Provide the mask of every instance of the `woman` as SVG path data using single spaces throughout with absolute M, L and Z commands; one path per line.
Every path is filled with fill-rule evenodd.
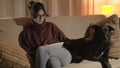
M 39 2 L 30 1 L 30 5 L 29 7 L 31 14 L 32 22 L 28 22 L 31 24 L 24 26 L 24 27 L 23 31 L 20 33 L 19 37 L 19 41 L 20 45 L 30 56 L 35 65 L 35 68 L 47 68 L 45 67 L 54 68 L 61 68 L 61 65 L 65 65 L 70 63 L 71 61 L 71 56 L 69 52 L 70 51 L 68 51 L 64 48 L 60 48 L 59 46 L 59 48 L 47 46 L 54 43 L 62 42 L 68 39 L 64 34 L 57 26 L 50 22 L 46 22 L 45 17 L 49 15 L 46 12 L 43 4 Z M 62 43 L 61 44 L 62 46 Z

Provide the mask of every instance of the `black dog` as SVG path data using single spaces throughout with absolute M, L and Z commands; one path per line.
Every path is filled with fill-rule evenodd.
M 104 26 L 90 25 L 87 30 L 84 38 L 77 39 L 71 40 L 66 40 L 63 45 L 65 48 L 69 50 L 72 56 L 72 62 L 78 63 L 82 61 L 83 59 L 94 60 L 100 60 L 98 59 L 102 57 L 102 60 L 104 57 L 104 60 L 108 61 L 108 54 L 110 47 L 111 43 L 110 45 L 110 41 L 111 31 L 114 30 L 111 26 Z M 90 35 L 89 34 L 89 29 L 92 28 L 95 30 L 93 38 L 91 41 L 85 41 L 86 36 Z

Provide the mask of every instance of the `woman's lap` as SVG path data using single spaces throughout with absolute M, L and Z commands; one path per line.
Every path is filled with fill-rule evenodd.
M 56 57 L 60 62 L 62 66 L 66 65 L 70 63 L 72 58 L 71 59 L 71 54 L 70 53 L 67 49 L 59 47 L 49 46 L 40 46 L 37 50 L 36 54 L 39 54 L 41 56 L 37 57 L 36 57 L 37 62 L 38 61 L 40 60 L 37 60 L 38 58 L 41 59 L 40 62 L 40 63 L 44 62 L 45 63 L 47 63 L 46 60 L 47 62 L 50 57 Z M 45 62 L 44 61 L 45 58 Z M 41 60 L 42 60 L 42 61 L 41 62 Z

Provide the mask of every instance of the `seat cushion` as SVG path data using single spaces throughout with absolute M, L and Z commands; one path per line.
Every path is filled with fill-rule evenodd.
M 80 63 L 72 63 L 61 68 L 102 68 L 101 64 L 99 62 L 95 61 L 92 61 L 84 60 Z

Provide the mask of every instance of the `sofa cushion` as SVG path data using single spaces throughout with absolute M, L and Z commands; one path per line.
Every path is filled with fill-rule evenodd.
M 111 39 L 112 46 L 111 47 L 109 55 L 112 57 L 120 58 L 120 41 L 119 43 L 120 39 L 120 30 L 118 31 L 119 30 L 114 30 L 116 31 L 112 34 Z
M 20 47 L 12 43 L 5 40 L 0 40 L 0 68 L 30 68 L 30 63 L 27 56 L 26 57 L 26 52 Z
M 64 67 L 61 68 L 102 68 L 101 64 L 99 62 L 95 61 L 92 61 L 84 60 L 80 63 L 72 63 Z
M 107 18 L 107 22 L 110 23 L 114 24 L 119 24 L 119 18 L 117 14 L 114 14 L 112 15 Z M 119 26 L 120 25 L 118 25 L 118 26 Z
M 83 15 L 85 16 L 64 16 L 54 17 L 50 17 L 46 18 L 46 21 L 52 22 L 56 25 L 63 31 L 65 35 L 71 39 L 75 39 L 79 38 L 84 37 L 86 31 L 88 26 L 92 23 L 95 23 L 100 21 L 106 18 L 104 15 L 85 15 L 87 16 Z
M 15 20 L 12 18 L 4 18 L 2 19 L 1 17 L 0 22 L 0 39 L 4 39 L 8 41 L 16 44 L 16 45 L 20 44 L 18 42 L 18 36 L 22 29 L 22 27 L 17 25 Z
M 120 34 L 119 21 L 119 17 L 115 14 L 111 15 L 111 16 L 107 18 L 108 25 L 110 25 L 116 30 L 112 32 L 111 39 L 111 44 L 112 44 L 109 55 L 111 57 L 119 58 L 120 56 L 120 41 L 119 43 L 120 39 Z
M 53 23 L 63 31 L 66 36 L 72 39 L 74 39 L 84 37 L 85 32 L 90 23 L 95 23 L 106 18 L 104 15 L 87 15 L 85 16 L 65 16 L 51 17 L 46 17 L 46 21 L 52 22 Z M 28 23 L 32 20 L 31 19 L 30 17 L 21 17 L 19 18 L 14 18 L 14 22 L 15 21 L 17 25 L 22 26 L 26 26 L 24 25 L 30 24 Z M 73 28 L 70 27 L 75 27 Z

